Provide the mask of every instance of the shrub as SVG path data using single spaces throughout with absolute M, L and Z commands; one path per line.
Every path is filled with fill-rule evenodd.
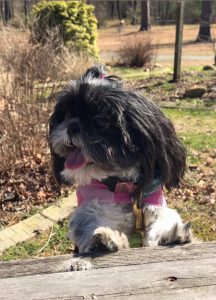
M 1 159 L 0 172 L 7 171 L 13 169 L 16 162 L 26 156 L 47 155 L 47 145 L 46 126 L 48 118 L 54 104 L 49 95 L 56 92 L 64 86 L 69 79 L 74 79 L 78 77 L 88 68 L 93 64 L 89 57 L 82 53 L 78 54 L 72 53 L 60 43 L 58 51 L 53 47 L 53 42 L 56 41 L 55 36 L 51 36 L 45 45 L 28 43 L 30 34 L 27 30 L 22 40 L 17 38 L 17 31 L 8 29 L 4 32 L 2 41 L 5 49 L 0 57 L 0 155 Z
M 67 47 L 64 46 L 59 38 L 58 31 L 51 31 L 47 37 L 46 43 L 42 44 L 38 43 L 37 44 L 29 43 L 27 38 L 21 43 L 17 42 L 14 37 L 14 47 L 8 46 L 8 51 L 4 53 L 3 64 L 13 75 L 14 84 L 18 86 L 34 86 L 36 82 L 45 82 L 49 81 L 58 83 L 76 78 L 82 74 L 88 66 L 89 67 L 92 63 L 92 59 L 86 54 L 81 52 L 77 53 L 69 51 Z M 26 32 L 26 36 L 30 36 L 28 32 Z
M 120 57 L 123 65 L 130 67 L 141 67 L 145 66 L 151 62 L 153 54 L 152 52 L 150 35 L 148 34 L 143 34 L 141 35 L 135 35 L 124 42 L 124 43 L 120 49 Z
M 42 1 L 33 7 L 33 12 L 36 18 L 33 27 L 33 33 L 34 39 L 38 42 L 45 43 L 49 34 L 49 32 L 56 28 L 59 28 L 59 33 L 60 37 L 66 45 L 67 47 L 72 48 L 79 52 L 80 50 L 88 53 L 92 55 L 97 56 L 96 38 L 97 26 L 97 22 L 95 17 L 93 13 L 94 7 L 90 5 L 88 5 L 82 1 L 70 1 L 66 2 L 62 1 L 52 1 L 48 2 Z

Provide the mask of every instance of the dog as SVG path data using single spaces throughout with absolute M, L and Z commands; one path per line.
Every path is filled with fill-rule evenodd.
M 116 251 L 129 247 L 128 239 L 134 229 L 134 225 L 136 220 L 132 203 L 138 194 L 140 204 L 136 206 L 138 211 L 142 216 L 142 224 L 143 246 L 150 246 L 165 245 L 190 242 L 192 238 L 190 224 L 184 224 L 177 211 L 168 208 L 164 194 L 164 188 L 170 189 L 177 186 L 184 174 L 186 166 L 186 152 L 171 123 L 154 103 L 138 93 L 124 88 L 121 80 L 117 77 L 108 75 L 101 66 L 95 66 L 87 70 L 80 79 L 71 81 L 67 87 L 56 95 L 57 102 L 49 121 L 49 139 L 54 175 L 59 184 L 76 185 L 78 207 L 69 220 L 69 236 L 76 244 L 80 253 L 108 251 Z

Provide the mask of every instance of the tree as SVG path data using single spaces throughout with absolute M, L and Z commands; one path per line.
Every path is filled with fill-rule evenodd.
M 159 2 L 160 8 L 160 17 L 161 25 L 166 25 L 166 23 L 168 16 L 170 6 L 170 2 L 168 1 L 163 1 L 161 2 L 161 1 Z
M 120 1 L 116 1 L 117 11 L 118 16 L 119 20 L 122 20 L 121 6 L 121 2 Z
M 29 0 L 24 0 L 24 8 L 23 6 L 24 9 L 25 21 L 27 24 L 28 21 L 30 9 L 30 4 Z
M 150 5 L 149 0 L 144 0 L 146 1 L 141 1 L 141 22 L 140 31 L 147 31 L 151 28 L 150 21 Z
M 6 1 L 2 0 L 4 1 L 0 1 L 0 8 L 1 12 L 4 25 L 6 25 L 9 20 L 13 17 L 13 5 L 12 0 L 4 0 Z
M 129 6 L 129 9 L 131 17 L 131 25 L 136 25 L 137 23 L 137 2 L 136 0 L 134 1 L 130 1 L 128 2 Z
M 112 0 L 111 2 L 108 2 L 108 3 L 110 7 L 110 16 L 113 20 L 114 16 L 115 8 L 115 4 Z
M 202 0 L 201 3 L 201 11 L 200 24 L 198 36 L 196 41 L 206 41 L 210 42 L 211 40 L 211 30 L 210 26 L 211 8 L 211 1 Z

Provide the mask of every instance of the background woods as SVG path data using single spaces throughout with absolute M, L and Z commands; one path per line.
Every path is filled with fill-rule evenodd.
M 161 0 L 147 0 L 143 1 L 137 0 L 133 0 L 129 1 L 123 0 L 118 1 L 114 0 L 101 1 L 97 0 L 87 0 L 86 4 L 93 4 L 95 7 L 95 13 L 100 25 L 110 19 L 118 18 L 119 20 L 124 19 L 128 19 L 132 24 L 137 23 L 144 22 L 144 18 L 149 19 L 148 23 L 166 25 L 174 22 L 175 18 L 175 5 L 176 1 Z M 215 16 L 216 5 L 215 1 L 199 0 L 185 0 L 186 5 L 185 14 L 185 23 L 195 23 L 201 22 L 203 26 L 211 22 L 211 16 Z M 22 17 L 23 13 L 26 17 L 30 14 L 32 6 L 41 1 L 38 0 L 0 0 L 1 16 L 2 20 L 6 23 L 12 18 Z

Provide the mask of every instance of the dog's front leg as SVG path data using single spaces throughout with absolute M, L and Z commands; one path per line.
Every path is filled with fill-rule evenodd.
M 124 228 L 124 224 L 122 224 L 122 219 L 124 219 L 122 216 L 123 213 L 120 206 L 109 204 L 99 203 L 95 200 L 83 205 L 78 208 L 72 216 L 69 223 L 70 229 L 69 233 L 70 237 L 77 245 L 80 253 L 96 252 L 109 251 L 113 252 L 122 249 L 130 247 L 128 241 L 126 234 L 118 230 Z
M 160 207 L 152 205 L 147 205 L 143 207 L 144 219 L 144 223 L 145 227 L 143 245 L 144 246 L 148 247 L 161 245 L 180 244 L 188 243 L 192 241 L 191 223 L 184 224 L 180 216 L 176 210 L 165 207 Z

